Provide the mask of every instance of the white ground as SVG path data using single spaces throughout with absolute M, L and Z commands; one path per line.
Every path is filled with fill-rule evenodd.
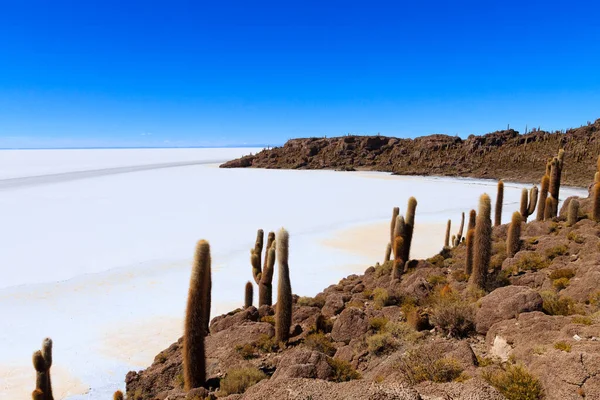
M 56 399 L 107 399 L 123 384 L 126 371 L 147 367 L 157 353 L 180 337 L 192 256 L 197 239 L 208 239 L 212 248 L 213 270 L 213 317 L 241 305 L 245 281 L 250 280 L 249 249 L 253 246 L 257 227 L 269 231 L 285 226 L 290 232 L 290 271 L 293 290 L 299 295 L 313 295 L 351 272 L 360 273 L 383 257 L 388 233 L 387 224 L 393 206 L 399 206 L 404 213 L 408 197 L 414 195 L 418 200 L 413 257 L 428 257 L 441 249 L 447 218 L 453 218 L 453 233 L 457 230 L 461 212 L 476 208 L 479 195 L 485 191 L 495 199 L 495 181 L 391 176 L 380 173 L 355 172 L 219 169 L 214 162 L 228 160 L 258 149 L 174 149 L 170 150 L 82 150 L 0 151 L 0 348 L 0 400 L 28 398 L 36 383 L 30 357 L 47 335 L 54 339 L 53 381 Z M 505 184 L 504 222 L 517 209 L 522 185 Z M 586 194 L 584 190 L 561 188 L 561 197 Z

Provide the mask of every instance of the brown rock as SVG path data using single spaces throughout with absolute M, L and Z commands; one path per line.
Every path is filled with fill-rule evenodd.
M 368 329 L 368 320 L 364 312 L 360 309 L 353 307 L 351 307 L 344 310 L 338 317 L 334 323 L 331 336 L 334 341 L 349 343 L 351 339 L 360 337 L 366 333 Z
M 331 317 L 340 313 L 344 308 L 345 303 L 349 298 L 348 294 L 336 293 L 332 293 L 327 296 L 325 304 L 322 309 L 322 314 L 326 317 Z
M 239 311 L 232 315 L 227 314 L 216 317 L 211 321 L 210 328 L 210 333 L 216 333 L 223 330 L 227 329 L 235 325 L 240 324 L 245 321 L 259 321 L 259 314 L 257 309 L 253 306 L 252 306 L 244 310 Z
M 518 286 L 507 286 L 495 290 L 491 293 L 481 299 L 479 303 L 480 307 L 477 310 L 475 318 L 476 329 L 478 333 L 485 334 L 493 324 L 499 321 L 508 320 L 513 318 L 521 313 L 541 310 L 543 301 L 540 295 L 533 290 L 526 287 Z
M 271 379 L 274 381 L 280 379 L 286 380 L 292 378 L 309 378 L 326 379 L 331 375 L 332 370 L 327 361 L 327 357 L 325 354 L 305 348 L 296 348 L 279 357 L 279 361 L 277 364 L 277 368 Z

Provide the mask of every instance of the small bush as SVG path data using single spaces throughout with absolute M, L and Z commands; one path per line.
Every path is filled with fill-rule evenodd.
M 320 333 L 314 333 L 310 334 L 305 338 L 304 343 L 307 347 L 325 354 L 329 356 L 333 356 L 335 354 L 336 350 L 331 341 L 331 340 L 327 338 L 324 334 Z
M 373 298 L 374 306 L 376 309 L 380 309 L 384 307 L 385 306 L 390 304 L 390 297 L 387 290 L 383 288 L 375 288 L 373 291 Z
M 565 268 L 561 269 L 558 269 L 552 272 L 549 277 L 553 280 L 564 278 L 570 279 L 575 276 L 575 271 L 571 268 Z
M 375 332 L 379 332 L 383 330 L 386 326 L 388 322 L 388 319 L 384 317 L 374 317 L 370 319 L 369 320 L 370 329 L 374 331 Z
M 539 293 L 541 294 L 543 301 L 543 310 L 546 314 L 551 315 L 562 315 L 564 316 L 581 313 L 582 311 L 580 306 L 578 306 L 572 298 L 564 296 L 559 296 L 555 293 L 550 291 L 544 291 Z
M 432 328 L 431 324 L 429 322 L 429 318 L 427 314 L 422 313 L 420 309 L 412 305 L 403 305 L 402 310 L 406 319 L 407 324 L 414 329 L 418 331 L 428 330 Z
M 264 315 L 266 316 L 261 317 L 260 321 L 268 323 L 274 326 L 275 324 L 275 320 L 274 316 L 268 315 Z
M 574 231 L 571 231 L 567 236 L 568 239 L 575 242 L 575 243 L 580 244 L 584 243 L 585 240 L 583 236 L 579 235 Z
M 398 367 L 410 384 L 413 385 L 426 381 L 430 381 L 440 383 L 453 381 L 460 376 L 463 370 L 458 361 L 452 358 L 447 358 L 433 346 L 422 346 L 410 351 L 404 355 L 398 365 Z
M 243 358 L 247 360 L 256 357 L 256 348 L 251 344 L 246 344 L 244 345 L 237 345 L 236 344 L 235 349 L 242 357 Z
M 395 261 L 392 260 L 388 261 L 376 268 L 374 274 L 376 278 L 379 278 L 383 276 L 390 276 L 393 268 L 393 264 L 394 262 Z
M 564 245 L 559 245 L 552 248 L 546 250 L 545 254 L 549 260 L 553 260 L 554 258 L 568 254 L 568 246 L 563 244 Z
M 472 305 L 454 296 L 440 297 L 435 301 L 430 318 L 433 325 L 449 337 L 460 338 L 466 337 L 475 330 L 474 321 L 474 310 Z
M 541 384 L 538 379 L 533 376 L 521 365 L 509 365 L 503 370 L 488 371 L 484 372 L 483 376 L 485 380 L 499 391 L 509 400 L 538 400 L 543 398 L 543 389 Z
M 563 227 L 556 222 L 552 222 L 549 227 L 549 233 L 552 234 L 557 235 L 558 233 L 562 228 Z
M 555 349 L 567 352 L 570 352 L 572 348 L 571 344 L 568 343 L 564 341 L 560 341 L 556 343 L 555 342 L 554 347 Z
M 358 308 L 362 308 L 364 307 L 364 303 L 358 300 L 353 300 L 347 303 L 346 303 L 345 307 L 348 308 L 353 307 Z
M 453 279 L 457 281 L 458 282 L 465 282 L 469 279 L 469 275 L 468 275 L 462 270 L 457 270 L 453 271 L 451 275 L 452 275 Z
M 386 326 L 386 331 L 390 333 L 394 337 L 402 340 L 406 342 L 415 342 L 421 338 L 422 334 L 418 332 L 414 329 L 407 323 L 403 322 L 389 322 Z
M 275 337 L 271 337 L 265 334 L 260 336 L 258 340 L 253 344 L 255 348 L 262 352 L 266 353 L 270 353 L 278 351 L 278 345 Z
M 444 261 L 445 259 L 443 255 L 439 254 L 438 254 L 426 260 L 428 262 L 434 266 L 439 267 L 441 267 L 440 268 L 444 266 Z
M 324 296 L 321 296 L 311 297 L 304 296 L 297 299 L 297 305 L 302 306 L 308 306 L 322 308 L 324 305 L 326 300 Z
M 443 275 L 431 275 L 427 277 L 427 282 L 433 286 L 446 284 L 447 280 L 445 276 Z
M 367 337 L 367 343 L 368 349 L 370 353 L 378 355 L 384 354 L 392 351 L 397 348 L 397 342 L 389 332 L 383 332 L 385 333 L 380 333 Z
M 600 290 L 589 295 L 588 303 L 595 307 L 600 307 Z
M 519 258 L 518 262 L 515 265 L 518 271 L 536 271 L 545 268 L 549 266 L 549 261 L 543 258 L 537 253 L 527 253 Z
M 326 317 L 321 314 L 320 313 L 315 322 L 315 325 L 311 328 L 309 333 L 330 333 L 333 327 L 333 321 L 329 318 Z
M 347 362 L 342 360 L 331 358 L 327 358 L 327 361 L 333 371 L 332 375 L 329 379 L 335 382 L 343 382 L 361 378 L 361 375 Z
M 560 278 L 553 281 L 553 286 L 559 291 L 566 288 L 568 285 L 570 281 L 568 278 Z
M 221 381 L 220 386 L 220 394 L 224 396 L 232 394 L 239 394 L 243 393 L 251 386 L 263 379 L 267 378 L 267 375 L 261 371 L 253 367 L 247 367 L 245 368 L 237 368 L 229 370 L 226 375 Z
M 574 317 L 573 317 L 571 322 L 575 324 L 579 324 L 588 325 L 588 326 L 593 324 L 593 320 L 589 317 L 585 316 L 576 316 Z

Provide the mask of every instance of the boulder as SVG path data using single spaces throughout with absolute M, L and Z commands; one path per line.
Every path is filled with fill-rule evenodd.
M 351 339 L 360 337 L 367 332 L 369 325 L 366 314 L 360 309 L 355 307 L 351 307 L 344 310 L 338 317 L 334 323 L 331 335 L 333 341 L 349 343 Z
M 542 297 L 535 291 L 527 287 L 521 286 L 507 286 L 495 290 L 480 300 L 480 306 L 477 311 L 475 317 L 476 331 L 481 334 L 486 334 L 491 326 L 497 322 L 514 318 L 521 313 L 542 310 Z

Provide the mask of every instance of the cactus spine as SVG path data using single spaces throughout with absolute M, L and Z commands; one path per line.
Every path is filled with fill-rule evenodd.
M 246 309 L 252 306 L 253 302 L 253 287 L 252 282 L 248 281 L 245 286 L 245 294 L 244 309 Z
M 272 281 L 274 270 L 274 266 L 276 255 L 275 251 L 276 247 L 276 243 L 274 239 L 274 233 L 272 231 L 269 235 L 270 237 L 272 232 L 273 234 L 273 239 L 270 243 L 270 246 L 266 250 L 266 261 L 259 285 L 259 307 L 263 305 L 272 305 Z
M 289 338 L 292 318 L 292 292 L 289 274 L 288 255 L 289 257 L 289 235 L 287 231 L 282 228 L 277 235 L 277 255 L 279 266 L 279 275 L 277 301 L 275 320 L 276 338 L 278 342 L 286 343 Z
M 492 232 L 491 220 L 490 216 L 491 212 L 491 203 L 488 194 L 483 194 L 480 198 L 479 210 L 476 223 L 475 232 L 475 241 L 473 251 L 473 270 L 469 282 L 471 286 L 481 289 L 485 289 L 485 284 L 491 256 Z
M 472 209 L 469 214 L 469 222 L 467 228 L 467 232 L 470 230 L 475 229 L 476 223 L 476 211 Z
M 495 213 L 494 226 L 497 226 L 501 225 L 502 210 L 503 204 L 504 188 L 504 184 L 502 180 L 501 179 L 498 183 L 497 188 L 497 195 L 495 209 Z
M 518 212 L 513 212 L 511 223 L 508 230 L 506 246 L 507 254 L 508 257 L 511 258 L 519 251 L 520 247 L 521 226 L 522 222 L 522 215 Z M 527 193 L 526 189 L 524 193 Z
M 466 254 L 465 273 L 470 276 L 472 272 L 473 262 L 473 254 L 474 240 L 475 230 L 470 228 L 467 232 L 466 241 Z
M 447 223 L 446 234 L 445 233 L 444 247 L 447 248 L 450 246 L 450 238 L 451 224 L 451 220 L 449 219 Z
M 455 247 L 459 246 L 462 240 L 463 236 L 463 232 L 465 219 L 465 215 L 463 211 L 462 213 L 461 220 L 461 225 L 460 223 L 459 229 L 453 244 L 454 244 Z
M 568 210 L 567 223 L 568 226 L 572 226 L 576 224 L 578 220 L 579 206 L 579 202 L 575 199 L 571 199 L 568 206 Z
M 596 183 L 593 188 L 592 207 L 592 219 L 597 222 L 600 222 L 600 183 Z
M 550 181 L 549 175 L 544 175 L 541 181 L 541 186 L 538 203 L 536 219 L 538 221 L 543 221 L 545 217 L 545 210 L 546 202 L 548 194 Z
M 197 243 L 194 262 L 189 287 L 184 330 L 183 351 L 184 386 L 186 391 L 203 386 L 206 378 L 206 368 L 204 339 L 208 332 L 207 328 L 210 309 L 210 301 L 206 302 L 210 297 L 211 281 L 211 259 L 209 242 L 202 240 Z

